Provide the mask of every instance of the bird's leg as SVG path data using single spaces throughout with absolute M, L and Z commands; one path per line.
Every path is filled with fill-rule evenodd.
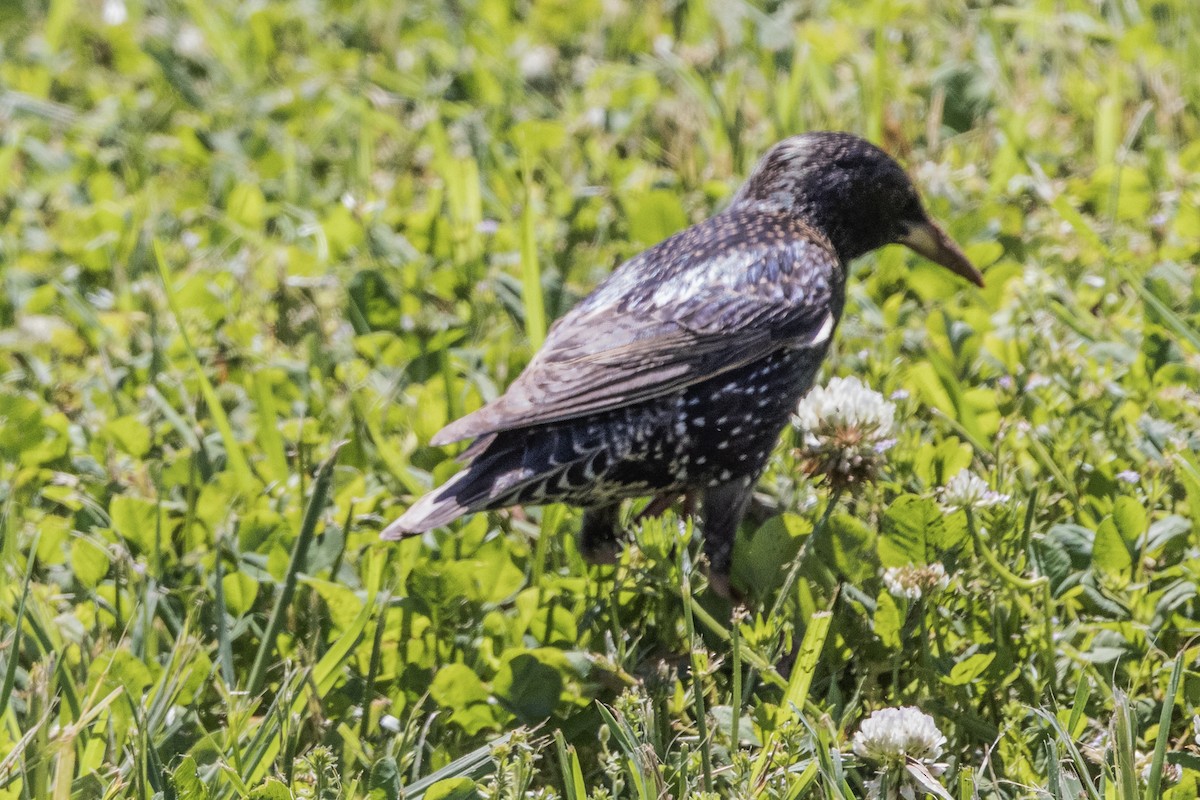
M 682 514 L 684 518 L 690 518 L 696 516 L 697 506 L 697 498 L 695 492 L 691 491 L 687 491 L 683 496 Z
M 655 496 L 639 514 L 634 519 L 635 524 L 645 520 L 657 517 L 666 511 L 675 502 L 679 495 L 674 492 L 665 492 Z
M 592 564 L 616 564 L 621 548 L 621 540 L 618 526 L 620 503 L 612 503 L 607 505 L 593 507 L 584 509 L 582 524 L 578 536 L 578 547 L 585 560 Z
M 753 485 L 746 485 L 740 482 L 731 482 L 705 489 L 702 500 L 704 516 L 704 549 L 709 561 L 709 584 L 717 594 L 730 599 L 740 600 L 730 583 L 730 575 L 733 551 L 736 534 L 753 494 Z
M 639 514 L 635 517 L 634 522 L 639 523 L 647 519 L 658 517 L 668 509 L 681 495 L 674 492 L 666 492 L 655 496 Z M 682 493 L 682 502 L 681 517 L 685 518 L 694 517 L 696 509 L 696 494 L 689 490 Z

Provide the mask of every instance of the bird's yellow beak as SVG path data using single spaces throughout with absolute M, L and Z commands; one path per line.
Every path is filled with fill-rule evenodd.
M 957 244 L 937 225 L 930 220 L 914 227 L 898 241 L 917 253 L 963 277 L 980 287 L 984 287 L 984 279 L 981 273 L 968 259 Z

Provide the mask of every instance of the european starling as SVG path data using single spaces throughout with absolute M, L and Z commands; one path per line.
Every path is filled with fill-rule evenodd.
M 733 542 L 756 482 L 796 403 L 811 387 L 842 313 L 847 265 L 859 256 L 890 243 L 900 243 L 982 287 L 983 276 L 927 214 L 905 171 L 882 150 L 848 133 L 816 132 L 785 139 L 768 151 L 726 210 L 663 241 L 626 262 L 551 328 L 544 345 L 504 395 L 442 429 L 432 440 L 434 446 L 474 438 L 462 457 L 468 465 L 440 488 L 426 495 L 383 531 L 383 538 L 396 539 L 445 525 L 463 514 L 519 504 L 568 503 L 585 508 L 579 539 L 581 551 L 592 561 L 611 561 L 619 546 L 619 505 L 624 498 L 700 493 L 711 586 L 728 597 Z

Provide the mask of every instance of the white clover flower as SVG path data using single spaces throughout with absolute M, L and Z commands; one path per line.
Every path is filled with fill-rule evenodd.
M 1121 481 L 1130 484 L 1137 484 L 1140 480 L 1140 475 L 1136 471 L 1130 470 L 1123 470 L 1125 471 L 1118 472 L 1115 477 Z
M 1051 379 L 1045 376 L 1038 374 L 1033 374 L 1027 380 L 1024 388 L 1026 392 L 1032 392 L 1051 384 Z
M 1134 767 L 1143 783 L 1149 782 L 1153 761 L 1153 753 L 1146 753 L 1139 750 L 1135 752 Z M 1178 764 L 1164 763 L 1163 763 L 1160 774 L 1160 787 L 1167 787 L 1179 782 L 1182 778 L 1182 767 Z
M 102 7 L 102 18 L 105 24 L 111 26 L 115 26 L 123 24 L 128 19 L 128 13 L 124 0 L 105 0 Z
M 1193 716 L 1192 725 L 1193 723 L 1193 730 L 1195 734 L 1194 738 L 1197 746 L 1200 746 L 1200 714 L 1198 714 Z
M 972 473 L 968 470 L 964 469 L 951 478 L 939 492 L 943 508 L 948 511 L 971 508 L 976 509 L 998 505 L 1009 501 L 1010 496 L 991 490 L 987 482 Z
M 537 81 L 549 78 L 558 60 L 559 55 L 557 50 L 547 45 L 534 45 L 523 50 L 518 59 L 518 68 L 523 78 L 527 81 Z
M 919 795 L 924 795 L 912 774 L 914 767 L 927 774 L 926 778 L 940 775 L 947 766 L 937 762 L 946 741 L 932 717 L 915 707 L 899 707 L 876 710 L 864 721 L 853 739 L 853 751 L 862 759 L 875 763 L 879 767 L 876 776 L 866 782 L 867 797 L 882 800 L 912 800 Z M 883 791 L 885 776 L 887 791 Z
M 793 419 L 794 426 L 802 435 L 800 453 L 810 474 L 824 474 L 837 484 L 847 485 L 872 480 L 885 460 L 884 455 L 896 441 L 891 436 L 896 406 L 854 377 L 842 378 L 834 377 L 826 386 L 814 388 L 799 404 Z
M 880 709 L 873 712 L 861 723 L 859 731 L 853 736 L 853 750 L 859 757 L 885 767 L 903 765 L 910 758 L 923 763 L 933 772 L 938 767 L 936 775 L 942 771 L 935 762 L 941 755 L 946 739 L 937 727 L 933 718 L 916 707 L 907 706 Z
M 923 596 L 944 590 L 949 585 L 949 578 L 941 562 L 934 562 L 927 565 L 918 566 L 912 564 L 901 567 L 892 567 L 884 570 L 883 579 L 888 591 L 891 595 L 898 598 L 903 597 L 913 601 L 918 600 Z

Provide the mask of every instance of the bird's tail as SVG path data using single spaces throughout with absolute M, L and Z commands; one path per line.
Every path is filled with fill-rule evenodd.
M 514 489 L 519 488 L 523 481 L 536 476 L 521 461 L 528 456 L 527 442 L 520 438 L 499 442 L 495 436 L 486 436 L 477 441 L 463 454 L 469 461 L 465 468 L 440 487 L 423 496 L 400 517 L 380 532 L 383 539 L 398 540 L 446 525 L 464 514 L 500 507 L 515 502 Z
M 460 489 L 471 470 L 467 469 L 460 472 L 441 487 L 424 495 L 401 516 L 386 527 L 381 533 L 381 538 L 388 540 L 398 540 L 443 526 L 473 509 L 460 500 Z
M 464 514 L 528 502 L 539 504 L 547 501 L 568 499 L 571 495 L 570 471 L 599 454 L 599 446 L 577 447 L 569 431 L 560 431 L 531 438 L 525 435 L 488 437 L 469 448 L 470 463 L 443 486 L 422 497 L 399 518 L 382 530 L 381 537 L 390 540 L 401 539 L 445 525 Z M 584 479 L 576 477 L 574 484 Z

